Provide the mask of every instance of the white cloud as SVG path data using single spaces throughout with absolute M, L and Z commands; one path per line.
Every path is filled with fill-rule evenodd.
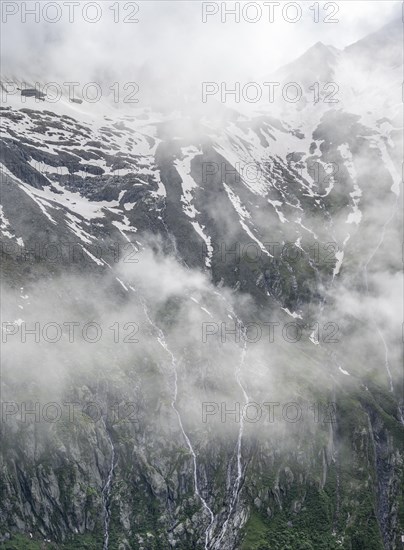
M 184 81 L 198 83 L 202 80 L 242 80 L 268 74 L 283 64 L 295 59 L 314 43 L 320 41 L 342 48 L 400 15 L 400 3 L 391 1 L 360 2 L 356 1 L 329 3 L 328 11 L 324 10 L 325 3 L 319 2 L 319 23 L 314 22 L 315 15 L 310 2 L 301 2 L 301 19 L 295 23 L 286 22 L 281 15 L 285 2 L 274 10 L 274 23 L 268 22 L 269 12 L 262 10 L 262 16 L 258 22 L 252 23 L 242 19 L 238 24 L 230 14 L 222 24 L 220 13 L 208 18 L 206 23 L 202 23 L 202 2 L 153 1 L 137 2 L 140 12 L 136 14 L 128 7 L 125 12 L 122 4 L 118 23 L 113 22 L 117 12 L 111 11 L 112 2 L 100 2 L 102 18 L 96 23 L 85 22 L 84 17 L 94 17 L 95 12 L 78 10 L 73 24 L 68 22 L 69 13 L 65 2 L 60 2 L 62 16 L 60 22 L 50 23 L 44 22 L 44 12 L 40 11 L 40 21 L 36 23 L 33 15 L 26 15 L 26 22 L 22 22 L 22 4 L 17 13 L 7 17 L 7 22 L 2 24 L 2 70 L 5 75 L 15 74 L 23 78 L 34 72 L 36 77 L 43 79 L 55 78 L 86 81 L 108 77 L 129 80 L 132 69 L 146 65 L 157 74 L 180 83 Z M 338 5 L 338 12 L 333 17 L 339 23 L 323 23 L 324 16 L 332 16 L 333 4 Z M 131 19 L 137 17 L 140 23 L 122 22 L 125 17 Z M 235 6 L 236 2 L 226 2 L 227 10 Z M 241 1 L 240 8 L 241 14 L 247 3 Z M 246 14 L 251 18 L 255 15 L 253 9 Z M 294 13 L 292 9 L 286 13 L 291 19 Z M 46 17 L 53 17 L 53 11 L 48 11 Z M 26 2 L 29 9 L 35 2 Z M 258 1 L 249 4 L 261 5 Z

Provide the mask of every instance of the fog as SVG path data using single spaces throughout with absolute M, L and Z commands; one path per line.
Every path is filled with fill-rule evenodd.
M 338 20 L 338 23 L 323 24 L 314 22 L 314 13 L 307 2 L 300 3 L 301 17 L 296 23 L 287 22 L 281 15 L 281 7 L 274 8 L 274 22 L 270 23 L 266 8 L 256 23 L 247 22 L 246 18 L 256 18 L 252 12 L 236 23 L 234 16 L 227 15 L 225 23 L 221 23 L 221 12 L 209 16 L 203 24 L 203 2 L 169 2 L 153 1 L 129 3 L 126 11 L 122 8 L 118 15 L 111 7 L 113 2 L 103 2 L 96 8 L 84 12 L 77 6 L 71 16 L 73 23 L 69 22 L 69 2 L 60 3 L 60 13 L 50 6 L 44 14 L 40 11 L 36 23 L 34 15 L 24 15 L 23 3 L 27 11 L 34 10 L 34 2 L 2 2 L 3 19 L 1 45 L 3 77 L 16 77 L 21 80 L 45 82 L 55 81 L 61 84 L 66 81 L 77 81 L 83 84 L 95 81 L 108 88 L 115 82 L 135 81 L 146 89 L 150 81 L 163 87 L 160 93 L 172 88 L 199 95 L 200 83 L 204 81 L 225 82 L 246 82 L 264 78 L 286 63 L 294 60 L 316 42 L 321 41 L 341 49 L 382 26 L 400 15 L 400 5 L 396 2 L 374 1 L 364 6 L 362 1 L 335 2 L 339 13 L 332 18 L 333 7 L 318 16 Z M 124 18 L 138 19 L 139 23 L 123 22 Z M 228 1 L 227 10 L 234 9 L 236 3 Z M 293 7 L 288 18 L 293 20 L 295 16 Z M 241 2 L 239 8 L 242 15 L 245 2 Z M 53 23 L 46 22 L 57 18 L 61 19 Z M 85 18 L 96 22 L 87 22 Z
M 20 259 L 8 257 L 2 288 L 2 394 L 4 426 L 16 435 L 25 422 L 25 407 L 76 404 L 83 414 L 76 420 L 80 430 L 91 415 L 83 410 L 93 402 L 103 412 L 94 422 L 103 434 L 103 445 L 120 455 L 121 462 L 136 460 L 148 471 L 162 454 L 160 478 L 188 477 L 201 504 L 211 482 L 219 485 L 218 528 L 238 492 L 255 448 L 264 451 L 258 460 L 274 464 L 278 452 L 302 453 L 316 465 L 335 443 L 335 402 L 342 396 L 360 395 L 358 410 L 373 391 L 385 401 L 393 419 L 404 423 L 399 407 L 402 397 L 403 275 L 402 271 L 403 211 L 401 171 L 401 54 L 395 42 L 397 22 L 384 34 L 382 49 L 369 38 L 358 50 L 342 49 L 400 17 L 401 4 L 393 2 L 339 2 L 338 24 L 315 24 L 308 2 L 299 3 L 303 18 L 297 22 L 222 22 L 216 12 L 203 23 L 201 2 L 134 2 L 139 23 L 111 22 L 116 12 L 104 1 L 100 20 L 91 25 L 78 15 L 73 24 L 64 18 L 55 24 L 20 20 L 20 7 L 4 21 L 4 6 L 15 4 L 3 2 L 2 79 L 17 82 L 96 82 L 109 92 L 113 83 L 139 82 L 142 109 L 155 109 L 138 117 L 115 118 L 108 104 L 101 101 L 97 106 L 65 103 L 36 105 L 61 135 L 48 141 L 46 122 L 35 118 L 29 132 L 17 116 L 16 132 L 6 136 L 12 153 L 20 131 L 33 139 L 21 142 L 21 164 L 42 167 L 50 185 L 38 190 L 6 169 L 1 181 L 22 200 L 10 214 L 0 211 L 3 235 L 10 240 L 20 235 L 51 242 L 73 237 L 83 249 L 88 242 L 106 249 L 114 237 L 136 243 L 136 261 L 72 263 L 24 265 Z M 338 102 L 311 101 L 307 88 L 296 103 L 286 101 L 282 94 L 274 104 L 222 101 L 220 92 L 205 103 L 201 99 L 201 82 L 208 81 L 219 85 L 278 78 L 281 85 L 301 76 L 311 82 L 321 60 L 326 76 L 338 84 Z M 261 253 L 258 261 L 221 262 L 209 257 L 213 245 L 230 248 L 248 243 Z M 266 244 L 290 245 L 301 254 L 296 262 L 277 257 Z M 205 165 L 224 161 L 231 177 L 214 172 L 204 181 Z M 104 166 L 101 178 L 80 170 L 82 158 Z M 56 444 L 70 457 L 52 420 L 40 418 L 42 425 L 54 435 Z M 78 160 L 67 187 L 65 159 L 70 151 Z M 309 61 L 293 63 L 320 40 L 330 48 L 317 47 Z M 243 168 L 251 162 L 261 169 L 256 181 L 247 178 Z M 169 452 L 176 447 L 183 471 L 179 474 Z M 66 111 L 83 124 L 67 128 Z M 115 405 L 130 409 L 134 415 L 116 416 Z M 118 116 L 131 114 L 131 107 L 121 101 Z M 122 160 L 122 177 L 109 167 Z M 227 479 L 213 480 L 222 465 Z M 84 139 L 73 140 L 76 129 L 83 130 Z M 319 261 L 313 261 L 311 250 L 319 250 Z M 4 108 L 9 120 L 13 102 Z M 57 170 L 47 174 L 47 163 Z M 92 225 L 84 216 L 90 210 Z

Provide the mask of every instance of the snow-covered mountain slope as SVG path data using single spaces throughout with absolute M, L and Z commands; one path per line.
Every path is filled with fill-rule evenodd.
M 206 120 L 202 126 L 188 118 L 184 120 L 171 119 L 154 122 L 157 115 L 147 112 L 137 116 L 103 117 L 88 121 L 58 113 L 59 103 L 50 110 L 37 108 L 33 98 L 32 105 L 18 110 L 9 106 L 2 108 L 2 149 L 3 179 L 11 180 L 4 195 L 3 215 L 14 222 L 14 244 L 19 239 L 28 244 L 44 227 L 33 231 L 8 212 L 13 206 L 13 189 L 30 197 L 33 211 L 41 212 L 41 224 L 57 238 L 60 232 L 87 251 L 97 237 L 89 227 L 96 225 L 104 235 L 103 250 L 109 250 L 108 237 L 113 243 L 129 241 L 141 247 L 141 236 L 146 230 L 174 238 L 179 255 L 190 265 L 209 268 L 215 281 L 223 277 L 222 247 L 229 249 L 237 243 L 253 243 L 260 264 L 265 264 L 285 243 L 305 253 L 306 269 L 313 270 L 308 253 L 313 244 L 335 242 L 335 251 L 321 267 L 330 279 L 344 244 L 352 246 L 364 213 L 361 208 L 374 194 L 376 169 L 378 193 L 386 193 L 385 205 L 391 208 L 399 191 L 400 180 L 397 155 L 400 145 L 400 130 L 393 121 L 382 119 L 372 128 L 361 122 L 361 117 L 339 108 L 326 111 L 317 125 L 298 131 L 269 116 L 259 116 L 249 119 L 242 116 L 219 127 L 214 120 Z M 303 293 L 292 267 L 290 271 L 299 299 L 289 292 L 284 292 L 285 305 L 295 310 L 304 307 Z M 272 294 L 270 283 L 248 277 L 247 281 L 240 281 L 243 290 L 263 295 Z M 376 235 L 383 223 L 380 218 L 371 225 Z M 240 278 L 236 275 L 225 283 L 234 285 Z M 292 281 L 283 278 L 289 289 Z M 97 265 L 109 260 L 98 258 Z

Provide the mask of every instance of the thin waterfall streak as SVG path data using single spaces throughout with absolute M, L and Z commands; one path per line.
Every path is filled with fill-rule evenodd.
M 194 490 L 204 509 L 210 517 L 210 522 L 205 533 L 205 550 L 209 550 L 209 540 L 211 527 L 214 521 L 214 516 L 213 512 L 202 495 L 200 491 L 197 473 L 197 457 L 190 440 L 185 430 L 179 410 L 177 408 L 176 404 L 178 393 L 178 382 L 177 363 L 174 355 L 167 345 L 163 331 L 157 326 L 151 318 L 148 312 L 147 306 L 144 300 L 140 298 L 146 318 L 151 326 L 155 329 L 158 335 L 157 339 L 159 343 L 170 357 L 172 370 L 174 381 L 174 386 L 173 397 L 171 402 L 171 406 L 176 415 L 180 429 L 192 457 L 193 467 Z

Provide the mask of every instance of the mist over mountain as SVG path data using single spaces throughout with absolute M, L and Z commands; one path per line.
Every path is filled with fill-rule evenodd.
M 188 51 L 178 62 L 178 75 L 153 63 L 155 27 L 145 29 L 139 31 L 146 57 L 129 48 L 114 66 L 104 49 L 114 51 L 114 32 L 98 50 L 94 34 L 110 28 L 104 22 L 82 39 L 88 46 L 87 52 L 60 54 L 83 29 L 79 24 L 43 35 L 39 44 L 56 44 L 34 67 L 9 51 L 1 75 L 1 307 L 2 325 L 0 489 L 0 548 L 116 549 L 295 550 L 399 550 L 404 532 L 403 467 L 403 291 L 402 110 L 403 32 L 401 19 L 395 19 L 347 46 L 325 42 L 323 25 L 310 35 L 312 45 L 279 68 L 260 69 L 265 79 L 214 79 L 215 63 L 187 71 Z M 176 26 L 163 30 L 168 39 L 190 31 Z M 174 17 L 166 4 L 161 19 Z M 194 7 L 187 5 L 183 14 L 184 23 Z M 95 72 L 81 78 L 90 63 Z M 207 48 L 207 58 L 214 57 L 214 48 Z M 36 36 L 29 24 L 25 34 Z M 80 80 L 73 89 L 64 84 Z

